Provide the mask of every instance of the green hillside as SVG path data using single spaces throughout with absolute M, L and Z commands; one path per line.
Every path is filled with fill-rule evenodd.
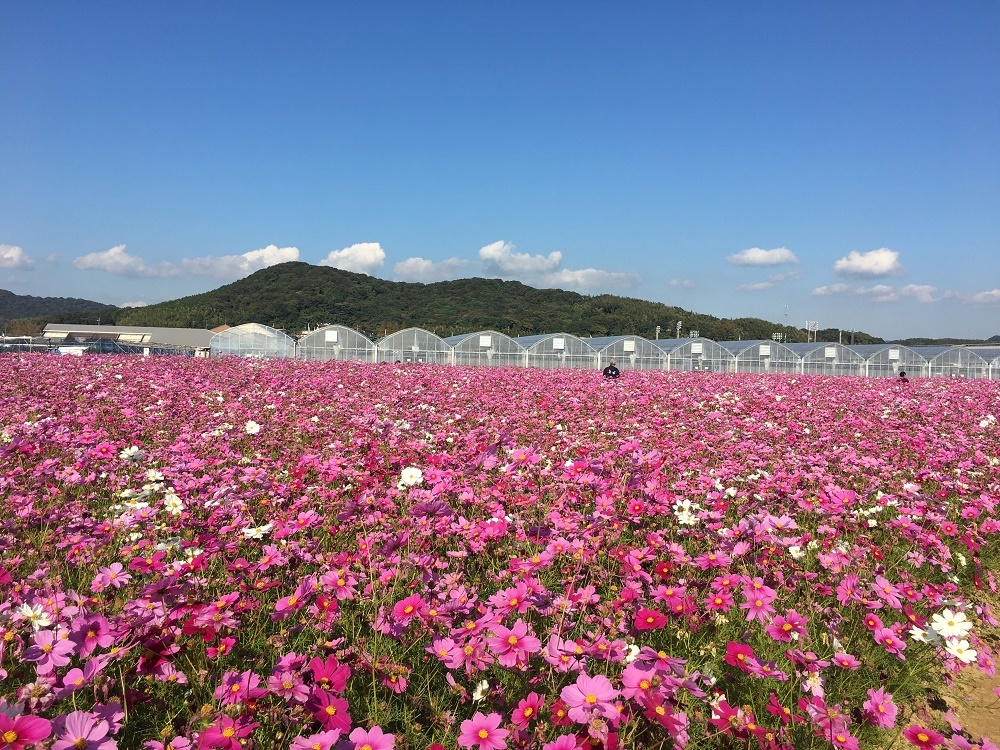
M 411 326 L 422 326 L 443 336 L 492 328 L 516 336 L 558 331 L 589 336 L 632 334 L 654 338 L 656 326 L 661 326 L 660 337 L 673 337 L 677 322 L 682 320 L 682 336 L 695 328 L 701 335 L 718 340 L 768 338 L 775 332 L 786 333 L 789 341 L 805 341 L 805 331 L 754 318 L 721 319 L 662 304 L 611 295 L 587 296 L 568 291 L 535 289 L 515 281 L 476 278 L 425 284 L 387 281 L 361 274 L 294 261 L 263 269 L 246 278 L 213 291 L 145 307 L 117 310 L 114 317 L 116 324 L 211 328 L 222 324 L 261 323 L 295 332 L 333 322 L 353 327 L 374 338 Z M 876 343 L 882 340 L 855 332 L 855 343 Z M 835 330 L 823 333 L 836 340 Z
M 98 302 L 84 299 L 56 297 L 39 297 L 27 295 L 18 295 L 6 290 L 0 289 L 0 323 L 18 319 L 104 309 L 108 306 Z

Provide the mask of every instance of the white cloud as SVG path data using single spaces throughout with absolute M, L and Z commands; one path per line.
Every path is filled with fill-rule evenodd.
M 515 247 L 512 243 L 498 241 L 482 247 L 479 251 L 479 256 L 485 263 L 487 272 L 500 276 L 509 275 L 513 277 L 521 275 L 543 274 L 554 272 L 560 267 L 562 259 L 562 252 L 555 251 L 546 256 L 517 253 L 513 252 Z
M 319 265 L 333 267 L 343 270 L 372 275 L 376 270 L 384 265 L 386 254 L 378 242 L 370 243 L 358 243 L 343 249 L 330 251 L 326 258 L 320 261 Z
M 925 303 L 935 302 L 939 299 L 934 296 L 937 291 L 936 287 L 929 285 L 915 285 L 911 284 L 900 289 L 900 295 L 913 298 L 920 302 Z
M 557 288 L 574 290 L 580 292 L 587 292 L 601 290 L 624 290 L 635 286 L 640 279 L 637 274 L 604 271 L 598 269 L 588 268 L 579 270 L 561 269 L 549 274 L 547 284 Z
M 285 262 L 295 261 L 299 260 L 299 250 L 294 247 L 279 248 L 273 244 L 266 247 L 239 255 L 213 256 L 181 260 L 179 266 L 184 273 L 222 278 L 241 278 L 262 269 Z
M 686 289 L 694 287 L 694 282 L 690 280 L 686 279 L 672 279 L 667 282 L 669 287 L 676 288 L 684 288 Z
M 835 272 L 847 276 L 886 276 L 902 270 L 902 266 L 898 261 L 899 253 L 888 248 L 880 248 L 864 253 L 852 251 L 846 256 L 837 260 L 833 267 Z
M 126 252 L 125 245 L 119 245 L 102 252 L 95 252 L 74 259 L 73 264 L 76 268 L 84 270 L 100 270 L 131 277 L 149 277 L 170 278 L 184 274 L 210 276 L 226 279 L 240 278 L 267 267 L 285 262 L 299 260 L 299 250 L 294 247 L 279 248 L 273 245 L 239 255 L 219 256 L 208 256 L 197 258 L 183 258 L 177 263 L 162 261 L 151 265 L 141 258 Z
M 745 249 L 728 257 L 728 261 L 734 265 L 757 266 L 768 266 L 786 264 L 796 264 L 798 260 L 794 253 L 787 248 L 781 247 L 769 250 L 754 247 L 754 248 Z
M 853 286 L 841 283 L 818 287 L 810 293 L 814 296 L 820 296 L 843 295 L 867 298 L 875 302 L 895 302 L 905 298 L 911 298 L 923 303 L 937 302 L 939 298 L 935 296 L 938 288 L 930 285 L 910 285 L 897 289 L 888 285 L 880 284 L 868 287 L 862 286 Z
M 479 251 L 479 256 L 484 265 L 484 272 L 487 276 L 519 281 L 532 286 L 542 288 L 563 288 L 585 293 L 597 291 L 622 290 L 635 286 L 640 279 L 637 274 L 610 272 L 592 268 L 575 270 L 562 267 L 562 252 L 554 251 L 545 256 L 514 252 L 515 246 L 510 242 L 498 241 L 482 247 Z
M 850 287 L 848 285 L 841 283 L 834 284 L 818 287 L 812 290 L 811 294 L 814 296 L 829 296 L 837 294 L 843 294 L 849 291 Z
M 119 305 L 119 307 L 124 308 L 137 308 L 144 307 L 148 305 L 148 303 L 143 301 L 135 301 L 131 302 L 124 302 Z
M 438 262 L 433 261 L 419 257 L 412 257 L 396 263 L 393 270 L 396 277 L 404 281 L 427 283 L 458 278 L 465 274 L 472 262 L 459 258 L 451 258 Z
M 173 277 L 179 275 L 180 271 L 174 264 L 166 262 L 160 262 L 150 266 L 140 257 L 128 254 L 125 250 L 125 245 L 117 245 L 105 251 L 86 254 L 73 260 L 73 266 L 82 270 L 101 270 L 111 273 L 132 277 Z
M 27 268 L 32 267 L 34 263 L 21 247 L 12 245 L 0 244 L 0 268 Z
M 980 292 L 969 295 L 965 298 L 966 302 L 974 304 L 1000 304 L 1000 288 L 991 290 Z
M 794 280 L 800 278 L 800 273 L 793 271 L 772 275 L 768 280 L 740 285 L 739 289 L 747 291 L 760 291 L 770 289 L 787 281 Z

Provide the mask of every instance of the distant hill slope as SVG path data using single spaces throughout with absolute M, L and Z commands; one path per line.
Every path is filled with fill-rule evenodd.
M 104 304 L 86 299 L 55 297 L 39 297 L 27 295 L 18 295 L 6 290 L 0 289 L 0 323 L 11 320 L 103 309 L 109 307 Z
M 244 279 L 206 293 L 139 308 L 116 311 L 115 322 L 120 325 L 145 325 L 210 328 L 223 324 L 262 323 L 294 332 L 326 323 L 337 323 L 353 327 L 374 338 L 406 327 L 420 326 L 444 336 L 493 328 L 513 336 L 559 331 L 586 336 L 633 334 L 653 338 L 659 324 L 662 339 L 674 336 L 677 320 L 682 321 L 682 336 L 694 328 L 703 336 L 718 340 L 768 338 L 775 332 L 786 333 L 789 341 L 805 341 L 805 331 L 754 318 L 721 319 L 662 304 L 611 295 L 587 296 L 565 290 L 538 290 L 515 281 L 475 278 L 425 284 L 388 281 L 357 273 L 293 261 L 264 269 Z M 856 331 L 855 343 L 878 343 L 882 340 Z M 838 331 L 825 332 L 836 339 Z

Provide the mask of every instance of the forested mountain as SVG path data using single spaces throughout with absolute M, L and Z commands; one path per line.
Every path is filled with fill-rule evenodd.
M 571 291 L 535 289 L 515 281 L 475 278 L 425 284 L 388 281 L 356 273 L 294 261 L 263 269 L 244 279 L 209 292 L 145 307 L 117 310 L 116 324 L 211 328 L 222 324 L 261 323 L 295 332 L 328 323 L 338 323 L 357 329 L 374 338 L 411 326 L 420 326 L 444 336 L 493 328 L 513 336 L 559 331 L 588 336 L 631 334 L 654 338 L 657 325 L 663 338 L 675 336 L 677 321 L 681 321 L 682 336 L 695 329 L 703 336 L 718 340 L 768 338 L 775 332 L 786 333 L 789 341 L 805 341 L 805 331 L 754 318 L 722 319 L 663 304 L 611 295 L 586 296 Z M 855 332 L 855 343 L 881 342 L 878 338 Z M 838 331 L 820 332 L 827 333 L 836 341 Z
M 109 306 L 86 299 L 55 297 L 39 297 L 27 295 L 18 295 L 6 290 L 0 289 L 0 323 L 17 319 L 53 315 L 70 312 L 80 312 L 90 310 L 99 310 Z

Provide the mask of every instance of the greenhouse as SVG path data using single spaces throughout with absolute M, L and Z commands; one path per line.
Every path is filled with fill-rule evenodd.
M 530 367 L 551 369 L 562 368 L 574 368 L 578 369 L 597 368 L 598 358 L 596 350 L 579 337 L 564 333 L 556 333 L 522 337 L 514 339 L 526 349 L 526 366 Z
M 928 361 L 927 371 L 928 377 L 947 377 L 971 379 L 989 378 L 990 374 L 989 367 L 991 358 L 985 358 L 978 353 L 966 347 L 958 346 L 917 346 L 913 349 Z
M 865 375 L 871 377 L 897 377 L 900 372 L 905 372 L 908 377 L 922 377 L 927 375 L 927 363 L 925 358 L 911 348 L 896 344 L 869 344 L 867 345 L 850 345 L 849 348 L 857 353 L 866 360 Z
M 452 348 L 442 338 L 427 330 L 413 327 L 405 329 L 389 335 L 376 342 L 376 358 L 378 362 L 450 364 Z
M 524 367 L 526 353 L 524 348 L 512 338 L 504 334 L 491 330 L 453 336 L 443 339 L 452 349 L 452 361 L 454 365 L 469 366 L 505 366 Z
M 865 358 L 852 349 L 839 343 L 824 342 L 812 343 L 791 343 L 784 345 L 799 356 L 801 361 L 800 370 L 803 374 L 830 375 L 842 375 L 865 376 Z
M 799 373 L 801 361 L 799 356 L 785 345 L 776 341 L 760 340 L 750 340 L 746 341 L 727 341 L 718 343 L 729 351 L 736 357 L 736 371 L 743 373 Z
M 309 361 L 325 361 L 329 360 L 371 362 L 375 362 L 375 344 L 364 335 L 353 329 L 339 325 L 330 325 L 308 333 L 298 339 L 296 350 L 297 358 Z
M 996 380 L 1000 379 L 1000 346 L 975 346 L 968 347 L 969 351 L 974 353 L 983 359 L 987 364 L 987 369 L 985 377 Z
M 607 336 L 581 339 L 596 351 L 598 356 L 597 367 L 603 369 L 614 359 L 620 370 L 664 370 L 666 362 L 664 352 L 647 339 L 637 336 Z
M 684 338 L 680 339 L 660 339 L 652 342 L 666 354 L 666 369 L 673 371 L 699 371 L 736 372 L 736 359 L 734 354 L 713 340 L 702 338 Z
M 295 341 L 283 332 L 262 324 L 246 323 L 225 330 L 215 334 L 210 341 L 211 356 L 235 356 L 266 359 L 292 358 L 295 354 Z

